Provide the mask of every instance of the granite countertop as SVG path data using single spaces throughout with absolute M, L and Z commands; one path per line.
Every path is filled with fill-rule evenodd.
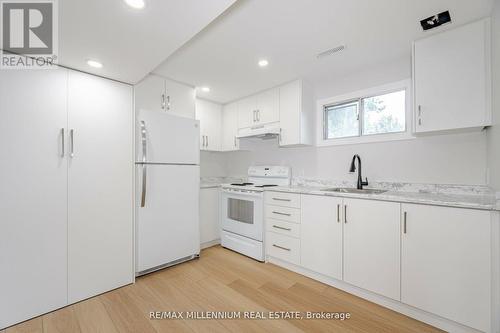
M 500 210 L 500 206 L 494 194 L 457 194 L 439 193 L 417 192 L 410 192 L 391 190 L 380 194 L 348 193 L 331 192 L 322 190 L 326 187 L 289 186 L 283 186 L 281 187 L 274 187 L 271 189 L 266 189 L 266 191 L 271 191 L 295 193 L 319 195 L 353 198 L 357 198 L 386 201 L 444 206 L 486 210 Z

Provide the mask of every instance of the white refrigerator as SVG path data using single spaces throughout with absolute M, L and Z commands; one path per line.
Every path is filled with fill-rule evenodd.
M 199 185 L 200 177 L 199 160 L 200 156 L 199 147 L 199 121 L 156 111 L 140 110 L 137 116 L 136 143 L 136 203 L 136 275 L 143 275 L 171 265 L 197 257 L 200 252 L 199 211 Z

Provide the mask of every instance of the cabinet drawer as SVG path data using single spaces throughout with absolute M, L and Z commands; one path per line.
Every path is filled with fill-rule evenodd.
M 300 241 L 299 239 L 286 236 L 272 232 L 266 232 L 266 247 L 267 255 L 298 265 L 300 264 Z
M 285 207 L 271 205 L 267 204 L 265 208 L 266 214 L 266 219 L 270 218 L 280 220 L 286 221 L 294 223 L 300 223 L 300 209 Z
M 300 236 L 300 224 L 292 223 L 278 220 L 269 218 L 266 221 L 266 230 L 269 231 L 297 238 L 301 237 Z
M 266 193 L 266 202 L 267 204 L 280 206 L 296 208 L 300 208 L 300 194 L 291 193 L 277 192 L 270 192 Z

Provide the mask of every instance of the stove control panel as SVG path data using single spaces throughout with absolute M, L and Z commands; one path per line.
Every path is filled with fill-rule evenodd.
M 291 178 L 291 171 L 290 167 L 284 166 L 250 166 L 248 170 L 248 176 L 252 177 L 275 178 Z

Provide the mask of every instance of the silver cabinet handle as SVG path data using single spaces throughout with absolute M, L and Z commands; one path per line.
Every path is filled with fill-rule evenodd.
M 210 146 L 209 145 L 209 137 L 207 134 L 206 139 L 206 147 Z
M 337 204 L 337 222 L 340 223 L 340 204 Z
M 143 155 L 142 158 L 142 162 L 147 162 L 147 131 L 145 121 L 140 121 L 141 133 L 142 151 Z
M 273 214 L 276 214 L 286 216 L 291 216 L 291 214 L 287 213 L 278 212 L 276 211 L 272 211 Z
M 169 94 L 166 99 L 167 103 L 166 101 L 166 110 L 169 111 L 170 111 L 171 105 L 170 98 Z
M 292 200 L 290 199 L 275 198 L 273 197 L 272 199 L 276 201 L 282 201 L 289 202 Z
M 287 228 L 275 225 L 273 225 L 273 228 L 284 230 L 289 231 L 291 231 L 291 228 Z
M 205 147 L 205 135 L 202 135 L 202 147 Z
M 403 215 L 403 233 L 406 234 L 407 232 L 407 212 L 404 212 Z
M 278 135 L 279 141 L 279 143 L 282 143 L 282 128 L 280 128 L 279 133 L 279 137 Z
M 347 205 L 344 205 L 344 223 L 347 223 Z
M 422 124 L 422 109 L 421 105 L 418 105 L 418 125 L 421 126 Z
M 257 122 L 260 122 L 260 110 L 257 110 Z
M 61 157 L 65 157 L 65 129 L 63 128 L 61 128 L 61 133 L 60 131 L 61 139 Z
M 164 111 L 166 105 L 165 102 L 165 94 L 162 94 L 161 97 L 161 107 Z
M 290 251 L 292 250 L 289 248 L 287 248 L 274 244 L 272 246 L 283 250 Z
M 71 129 L 70 132 L 70 155 L 69 155 L 72 159 L 75 155 L 74 150 L 74 129 Z
M 148 165 L 144 164 L 142 166 L 142 184 L 141 203 L 141 207 L 145 207 L 146 201 L 147 182 L 147 166 Z

